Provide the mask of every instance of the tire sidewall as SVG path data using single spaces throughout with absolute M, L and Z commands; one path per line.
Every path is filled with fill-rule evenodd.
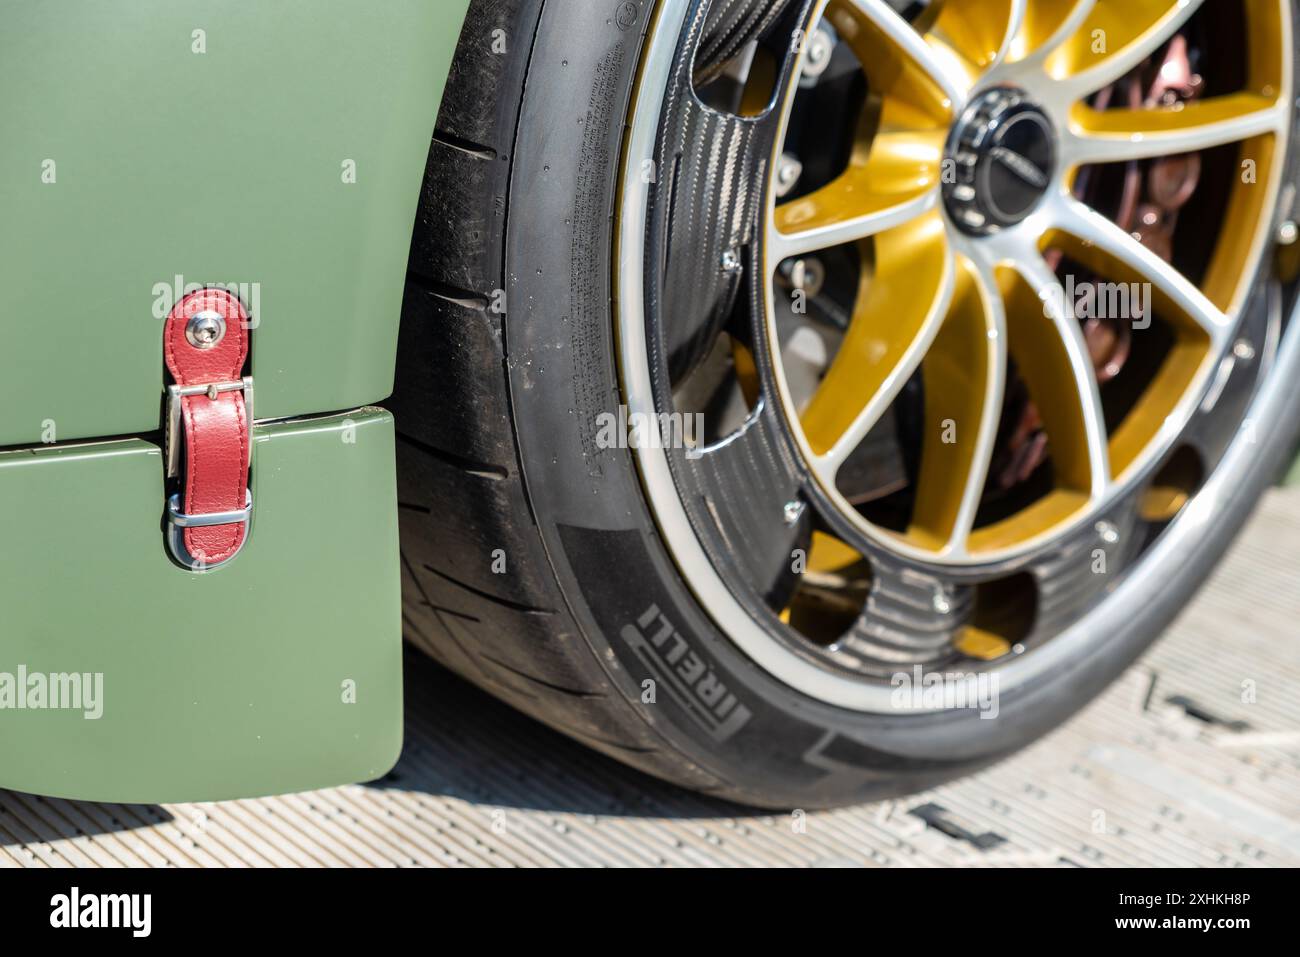
M 600 425 L 619 413 L 621 396 L 614 319 L 615 227 L 622 170 L 625 127 L 653 2 L 547 0 L 532 49 L 514 152 L 507 216 L 505 270 L 507 370 L 521 465 L 530 503 L 558 581 L 584 640 L 618 690 L 670 744 L 727 785 L 725 796 L 767 805 L 831 804 L 916 790 L 967 772 L 1026 744 L 1060 723 L 1122 673 L 1170 622 L 1209 573 L 1294 444 L 1300 413 L 1300 392 L 1270 421 L 1255 421 L 1259 442 L 1246 479 L 1236 484 L 1153 594 L 1114 595 L 1128 603 L 1123 626 L 1101 634 L 1061 670 L 1000 697 L 997 719 L 984 721 L 974 709 L 924 714 L 869 714 L 831 707 L 790 689 L 753 664 L 703 613 L 660 540 L 630 449 L 601 447 Z M 1278 365 L 1272 376 L 1295 376 L 1300 369 Z

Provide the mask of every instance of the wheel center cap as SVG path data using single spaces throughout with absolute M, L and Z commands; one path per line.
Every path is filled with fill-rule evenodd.
M 947 142 L 943 174 L 943 193 L 950 217 L 966 233 L 985 236 L 1022 221 L 1038 205 L 1051 184 L 1056 165 L 1056 136 L 1050 118 L 1021 89 L 1001 87 L 987 91 L 973 100 L 955 124 Z

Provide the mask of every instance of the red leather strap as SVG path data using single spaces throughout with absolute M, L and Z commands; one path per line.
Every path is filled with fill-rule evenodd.
M 183 512 L 192 515 L 234 511 L 245 508 L 249 466 L 249 438 L 243 392 L 229 391 L 212 398 L 205 394 L 181 398 L 181 420 L 185 447 Z M 164 354 L 167 367 L 178 386 L 191 386 L 230 382 L 240 379 L 248 351 L 247 313 L 237 298 L 222 289 L 204 289 L 185 296 L 167 317 L 164 334 Z M 193 558 L 211 564 L 226 560 L 238 551 L 244 539 L 246 523 L 185 528 L 184 545 Z M 201 349 L 187 341 L 186 326 L 196 312 L 215 312 L 225 320 L 225 336 L 212 348 Z

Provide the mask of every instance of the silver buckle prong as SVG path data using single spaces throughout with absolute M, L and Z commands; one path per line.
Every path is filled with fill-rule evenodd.
M 181 424 L 181 399 L 188 396 L 205 395 L 211 400 L 215 400 L 223 392 L 242 391 L 244 395 L 250 458 L 251 454 L 254 418 L 253 407 L 253 378 L 249 376 L 240 380 L 188 386 L 167 385 L 167 410 L 165 434 L 166 478 L 173 478 L 179 475 L 180 467 L 179 457 Z

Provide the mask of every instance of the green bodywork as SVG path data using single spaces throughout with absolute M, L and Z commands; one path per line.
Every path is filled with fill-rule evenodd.
M 0 514 L 0 787 L 82 799 L 142 802 L 221 799 L 311 788 L 376 777 L 393 765 L 401 746 L 400 588 L 392 419 L 370 405 L 390 394 L 409 241 L 432 130 L 468 0 L 64 0 L 58 3 L 0 2 Z M 195 574 L 171 562 L 163 545 L 162 317 L 185 285 L 225 284 L 241 295 L 255 316 L 250 369 L 256 384 L 253 527 L 243 551 L 225 566 Z M 102 682 L 102 715 L 14 700 L 19 669 L 28 675 L 82 675 Z
M 0 0 L 0 383 L 0 446 L 42 442 L 52 423 L 57 440 L 136 434 L 158 428 L 162 380 L 161 321 L 154 309 L 179 275 L 185 284 L 244 284 L 258 291 L 252 365 L 260 418 L 275 418 L 354 408 L 390 394 L 398 321 L 412 224 L 436 114 L 467 0 L 64 0 Z
M 7 540 L 0 554 L 0 780 L 7 786 L 59 796 L 128 802 L 206 800 L 308 788 L 377 776 L 390 768 L 400 750 L 402 718 L 400 612 L 392 419 L 386 411 L 366 410 L 346 416 L 258 427 L 255 440 L 254 519 L 246 547 L 233 562 L 197 575 L 172 564 L 161 545 L 162 468 L 158 446 L 140 440 L 0 453 L 0 503 Z M 87 717 L 86 704 L 54 710 L 52 693 L 39 703 L 4 700 L 7 676 L 22 669 L 30 674 L 81 674 L 80 694 L 96 687 L 83 676 L 99 674 L 101 716 Z

